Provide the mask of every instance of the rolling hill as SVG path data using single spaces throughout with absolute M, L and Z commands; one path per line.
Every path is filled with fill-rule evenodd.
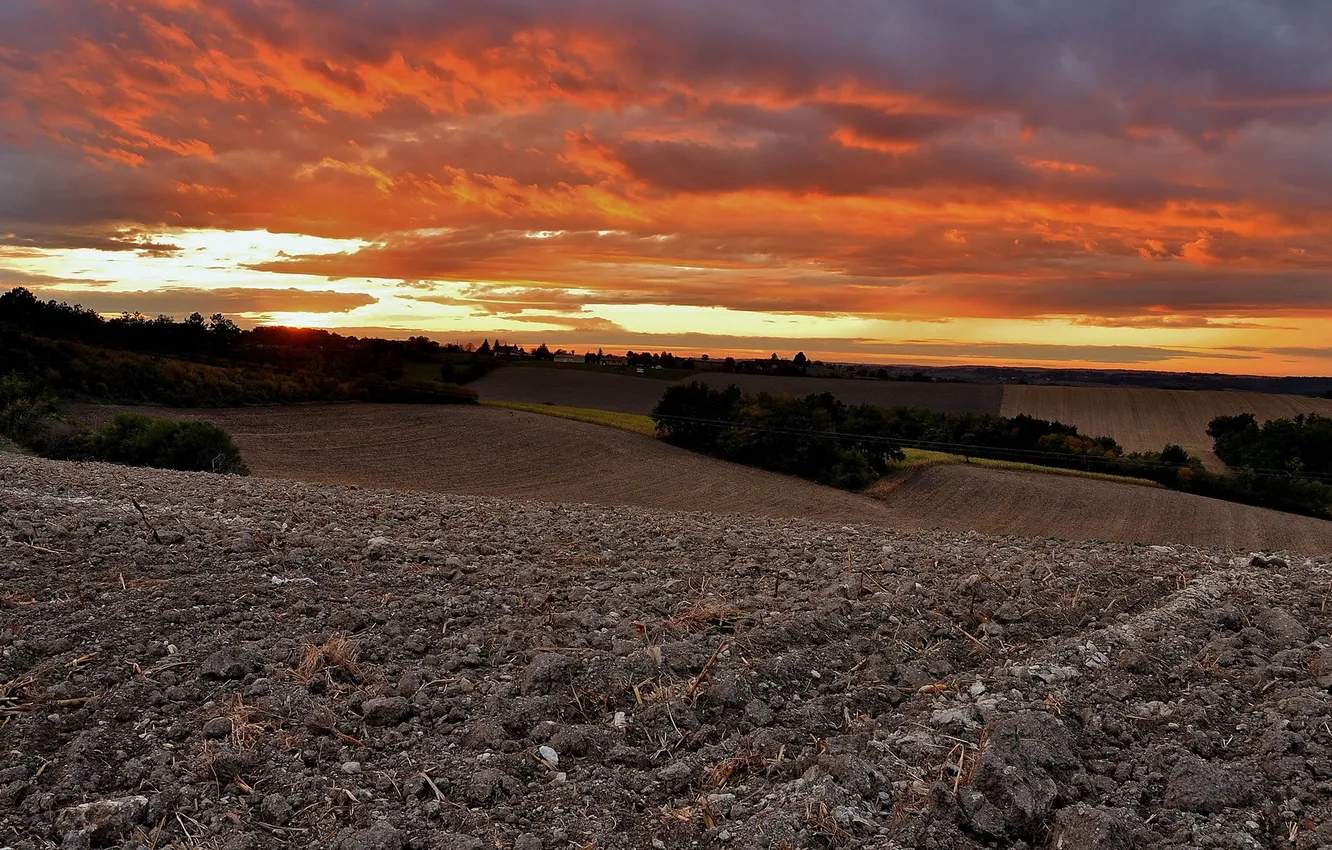
M 698 455 L 631 432 L 502 408 L 355 404 L 208 410 L 138 409 L 148 414 L 210 420 L 232 431 L 250 467 L 260 476 L 362 486 L 514 498 L 775 517 L 909 529 L 936 529 L 1026 536 L 1299 551 L 1313 554 L 1332 551 L 1332 522 L 1131 484 L 963 465 L 934 466 L 919 470 L 872 498 Z M 89 421 L 105 421 L 117 408 L 82 406 L 75 411 Z
M 1006 416 L 1025 414 L 1075 425 L 1085 434 L 1111 436 L 1128 451 L 1159 450 L 1167 444 L 1178 443 L 1214 471 L 1223 471 L 1226 467 L 1212 452 L 1212 440 L 1206 433 L 1208 422 L 1218 416 L 1252 412 L 1261 420 L 1290 417 L 1300 413 L 1332 414 L 1332 400 L 1296 396 L 1244 392 L 1098 387 L 1024 386 L 1005 386 L 1001 413 Z
M 999 413 L 1005 388 L 998 384 L 929 383 L 789 377 L 704 372 L 688 377 L 716 387 L 734 384 L 751 393 L 805 395 L 829 391 L 847 403 L 921 407 L 941 412 Z M 657 379 L 592 371 L 532 368 L 499 368 L 469 385 L 485 400 L 562 405 L 644 414 L 650 413 L 669 384 Z

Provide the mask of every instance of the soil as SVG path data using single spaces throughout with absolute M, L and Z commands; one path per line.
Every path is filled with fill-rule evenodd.
M 16 848 L 123 846 L 396 850 L 407 848 L 1129 848 L 1316 848 L 1332 844 L 1332 559 L 1186 548 L 1029 541 L 773 519 L 549 504 L 163 472 L 0 455 L 0 623 L 0 845 Z
M 375 487 L 677 510 L 801 518 L 841 524 L 979 532 L 991 534 L 1300 551 L 1307 554 L 1332 553 L 1332 523 L 1173 491 L 1059 475 L 991 469 L 971 465 L 933 466 L 894 484 L 877 499 L 694 454 L 642 436 L 594 425 L 504 409 L 461 406 L 328 405 L 320 406 L 202 410 L 135 409 L 153 415 L 208 419 L 226 428 L 236 437 L 246 461 L 256 474 L 268 477 Z M 74 411 L 89 422 L 106 422 L 118 408 L 83 406 Z
M 747 391 L 803 395 L 830 391 L 846 403 L 920 407 L 940 412 L 1025 414 L 1078 426 L 1084 434 L 1113 437 L 1129 451 L 1158 451 L 1169 443 L 1180 444 L 1214 471 L 1225 471 L 1225 466 L 1212 452 L 1212 441 L 1206 434 L 1207 424 L 1215 416 L 1251 412 L 1263 420 L 1313 412 L 1332 416 L 1332 400 L 1285 395 L 1233 391 L 1200 391 L 1139 388 L 1035 386 L 988 384 L 943 384 L 700 373 L 694 378 L 721 387 L 734 383 Z M 660 380 L 583 371 L 536 368 L 500 368 L 471 385 L 485 399 L 566 405 L 642 414 L 650 413 L 668 385 Z
M 802 395 L 830 392 L 849 404 L 869 403 L 884 406 L 913 406 L 943 412 L 999 413 L 1005 388 L 998 384 L 942 384 L 863 380 L 786 377 L 700 372 L 687 380 L 698 380 L 719 388 L 735 383 L 747 392 Z M 670 384 L 657 379 L 585 371 L 527 367 L 497 369 L 470 385 L 484 399 L 574 406 L 649 415 Z
M 249 467 L 256 475 L 329 483 L 544 500 L 788 517 L 802 515 L 831 522 L 891 523 L 893 518 L 884 506 L 868 498 L 794 478 L 712 459 L 639 434 L 555 417 L 483 406 L 350 405 L 194 410 L 134 408 L 149 415 L 205 419 L 226 428 L 236 440 Z M 82 406 L 73 411 L 88 422 L 103 423 L 121 408 Z
M 568 369 L 533 367 L 502 367 L 469 384 L 483 400 L 507 401 L 591 408 L 625 413 L 650 414 L 670 384 L 659 379 Z
M 1311 554 L 1332 553 L 1332 522 L 1159 488 L 1053 474 L 986 468 L 974 465 L 927 466 L 883 496 L 900 526 L 1037 537 L 1171 544 L 1251 549 L 1282 549 Z
M 1171 442 L 1182 446 L 1216 472 L 1227 468 L 1212 452 L 1212 441 L 1206 432 L 1209 421 L 1218 416 L 1253 412 L 1260 421 L 1311 413 L 1332 416 L 1332 400 L 1286 395 L 1231 391 L 1204 391 L 1109 387 L 1008 386 L 1004 388 L 1002 412 L 1006 416 L 1025 414 L 1075 425 L 1085 434 L 1112 437 L 1129 451 L 1158 451 Z
M 751 393 L 787 394 L 801 396 L 828 391 L 847 404 L 867 403 L 887 407 L 903 406 L 923 408 L 942 413 L 1000 413 L 1005 388 L 999 384 L 938 383 L 847 379 L 784 377 L 736 374 L 706 373 L 699 378 L 714 386 L 723 387 L 734 384 Z

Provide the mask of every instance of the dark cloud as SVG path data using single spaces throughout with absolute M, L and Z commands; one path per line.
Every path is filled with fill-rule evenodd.
M 373 241 L 358 253 L 278 258 L 250 270 L 348 278 L 468 281 L 476 286 L 459 302 L 495 315 L 520 316 L 555 308 L 582 322 L 585 303 L 680 304 L 793 314 L 1024 318 L 1059 316 L 1106 327 L 1246 331 L 1266 316 L 1332 316 L 1332 6 L 1320 0 L 1060 3 L 1043 0 L 919 0 L 826 4 L 779 0 L 606 3 L 602 0 L 462 0 L 446 3 L 345 0 L 13 0 L 0 5 L 0 245 L 49 250 L 76 248 L 170 256 L 175 246 L 150 234 L 171 228 L 262 229 Z
M 377 299 L 364 294 L 296 289 L 258 289 L 236 288 L 202 289 L 181 287 L 138 291 L 102 291 L 74 289 L 31 287 L 37 298 L 78 304 L 102 313 L 138 312 L 152 316 L 161 314 L 176 317 L 183 317 L 195 312 L 205 315 L 220 313 L 231 315 L 243 313 L 266 314 L 281 312 L 344 313 L 359 307 L 377 303 Z

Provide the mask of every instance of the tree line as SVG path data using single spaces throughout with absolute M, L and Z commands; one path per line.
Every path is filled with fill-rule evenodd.
M 207 406 L 348 400 L 424 403 L 475 403 L 476 392 L 439 378 L 439 364 L 448 352 L 439 344 L 422 336 L 403 340 L 361 339 L 318 329 L 260 327 L 244 330 L 219 313 L 206 320 L 198 312 L 181 321 L 130 314 L 108 319 L 91 310 L 52 301 L 40 301 L 27 289 L 17 288 L 0 295 L 0 361 L 7 372 L 64 396 L 89 400 L 193 406 Z
M 1232 474 L 1212 473 L 1179 445 L 1168 445 L 1157 451 L 1128 453 L 1111 437 L 1081 435 L 1076 427 L 1024 415 L 1008 417 L 993 414 L 941 413 L 916 408 L 845 404 L 829 392 L 801 397 L 745 393 L 733 385 L 721 390 L 693 382 L 668 388 L 652 413 L 659 437 L 672 444 L 703 453 L 852 490 L 862 489 L 895 469 L 905 458 L 904 447 L 932 449 L 969 458 L 988 458 L 1146 479 L 1180 491 L 1332 519 L 1332 419 L 1314 416 L 1274 421 L 1259 427 L 1251 415 L 1218 418 L 1210 425 L 1219 456 L 1236 471 Z

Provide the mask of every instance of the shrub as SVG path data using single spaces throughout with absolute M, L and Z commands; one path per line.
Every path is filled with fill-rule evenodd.
M 92 455 L 101 460 L 135 466 L 145 466 L 190 471 L 201 471 L 245 475 L 248 471 L 230 435 L 218 426 L 205 422 L 181 422 L 165 419 L 155 419 L 136 414 L 125 413 L 117 415 L 112 423 L 91 438 Z
M 42 429 L 46 421 L 58 417 L 59 409 L 54 397 L 38 388 L 36 384 L 23 380 L 16 375 L 9 375 L 0 379 L 0 435 L 20 445 L 29 446 Z

